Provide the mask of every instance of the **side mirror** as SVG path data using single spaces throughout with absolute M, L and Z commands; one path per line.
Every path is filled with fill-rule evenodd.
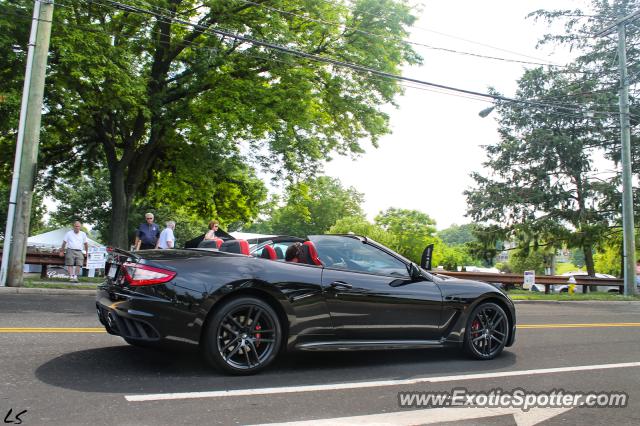
M 412 262 L 409 266 L 409 273 L 411 278 L 416 280 L 419 279 L 423 279 L 424 277 L 420 269 L 416 264 Z

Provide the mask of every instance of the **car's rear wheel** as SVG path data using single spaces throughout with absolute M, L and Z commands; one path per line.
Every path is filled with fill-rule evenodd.
M 510 330 L 508 317 L 502 308 L 494 303 L 488 302 L 481 304 L 474 309 L 469 317 L 465 333 L 464 348 L 466 352 L 476 359 L 488 360 L 496 357 L 502 352 L 508 339 Z
M 217 307 L 208 327 L 203 347 L 205 357 L 212 365 L 232 374 L 243 375 L 254 374 L 267 366 L 275 359 L 282 342 L 282 328 L 277 314 L 269 304 L 259 298 L 251 297 L 242 297 L 226 301 L 222 306 Z

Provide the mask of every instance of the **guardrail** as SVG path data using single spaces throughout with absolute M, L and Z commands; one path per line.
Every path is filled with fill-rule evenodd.
M 521 286 L 524 281 L 524 276 L 520 274 L 484 273 L 486 272 L 464 272 L 437 270 L 432 270 L 431 272 L 456 278 L 461 278 L 494 283 L 498 283 L 515 286 L 517 285 Z M 624 292 L 624 283 L 623 279 L 613 278 L 601 278 L 586 276 L 574 275 L 575 282 L 571 282 L 571 284 L 582 285 L 584 294 L 587 292 L 587 286 L 618 286 L 620 294 Z M 535 284 L 545 286 L 545 294 L 550 294 L 550 286 L 568 284 L 571 277 L 567 276 L 535 276 Z
M 42 265 L 40 276 L 42 278 L 47 278 L 47 267 L 50 265 L 64 265 L 64 257 L 59 256 L 59 251 L 55 251 L 52 249 L 44 249 L 37 247 L 28 246 L 26 255 L 25 264 L 37 264 Z M 2 255 L 2 251 L 0 248 L 0 258 Z

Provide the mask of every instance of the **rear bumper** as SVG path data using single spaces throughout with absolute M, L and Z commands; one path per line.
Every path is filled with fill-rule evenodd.
M 128 298 L 114 301 L 107 291 L 103 289 L 99 289 L 96 299 L 96 307 L 98 319 L 103 325 L 108 333 L 130 339 L 144 341 L 159 341 L 162 337 L 157 328 L 153 325 L 154 317 L 152 313 L 136 310 L 131 308 L 131 300 Z

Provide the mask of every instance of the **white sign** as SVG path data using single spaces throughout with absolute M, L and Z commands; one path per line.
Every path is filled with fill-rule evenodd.
M 88 247 L 88 254 L 86 268 L 89 269 L 101 269 L 105 268 L 105 265 L 107 256 L 107 252 L 106 247 Z
M 524 271 L 524 276 L 523 289 L 525 289 L 529 290 L 535 283 L 535 271 L 531 270 L 529 271 Z

